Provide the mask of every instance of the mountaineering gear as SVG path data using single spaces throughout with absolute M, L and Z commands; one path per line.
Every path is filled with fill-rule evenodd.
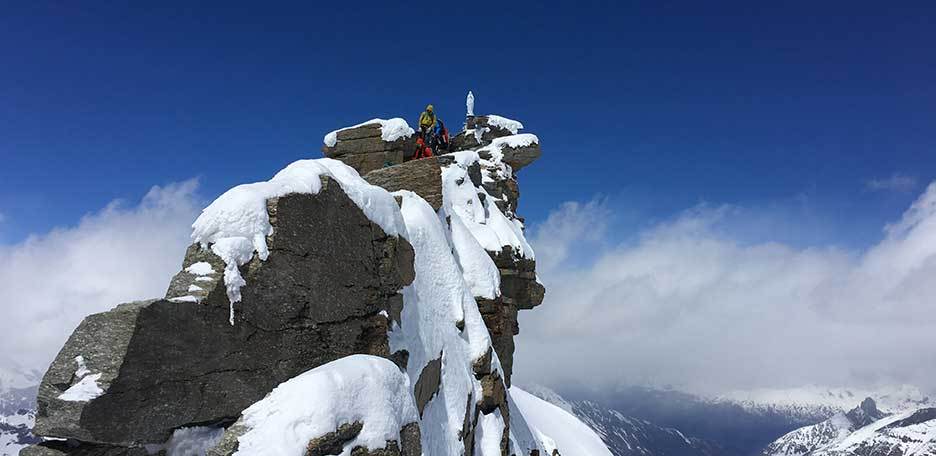
M 450 143 L 449 142 L 449 134 L 447 129 L 441 119 L 437 119 L 437 123 L 432 136 L 430 143 L 432 147 L 437 153 L 441 150 L 448 151 Z
M 419 125 L 420 129 L 429 129 L 434 127 L 436 123 L 436 116 L 433 109 L 433 105 L 429 104 L 424 112 L 420 114 L 419 121 Z
M 417 140 L 416 145 L 416 150 L 412 157 L 413 160 L 432 157 L 433 155 L 431 148 L 427 145 L 424 139 L 424 136 L 420 135 Z

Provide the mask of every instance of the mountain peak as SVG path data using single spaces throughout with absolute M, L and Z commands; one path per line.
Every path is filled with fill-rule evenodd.
M 846 416 L 853 425 L 854 430 L 855 429 L 863 427 L 888 415 L 887 414 L 879 410 L 876 403 L 871 397 L 867 397 L 858 406 L 847 413 Z

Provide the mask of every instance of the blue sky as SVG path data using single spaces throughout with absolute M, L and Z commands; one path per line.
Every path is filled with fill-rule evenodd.
M 209 200 L 234 184 L 266 179 L 294 159 L 320 157 L 321 138 L 329 130 L 375 117 L 403 116 L 412 122 L 429 101 L 452 126 L 463 116 L 465 92 L 475 91 L 478 111 L 520 119 L 542 139 L 544 158 L 521 173 L 521 212 L 535 225 L 563 201 L 588 201 L 600 196 L 618 217 L 621 240 L 637 226 L 656 222 L 700 203 L 746 207 L 748 223 L 733 227 L 739 237 L 769 238 L 801 245 L 832 243 L 856 248 L 877 241 L 886 222 L 896 220 L 936 174 L 936 6 L 931 2 L 885 4 L 878 2 L 634 2 L 574 3 L 548 7 L 513 2 L 474 8 L 440 2 L 399 6 L 361 2 L 304 2 L 252 5 L 231 2 L 130 6 L 125 2 L 30 2 L 6 6 L 0 21 L 0 243 L 15 244 L 31 234 L 70 224 L 120 198 L 134 204 L 153 186 L 199 177 L 201 197 Z M 904 182 L 871 191 L 869 180 Z

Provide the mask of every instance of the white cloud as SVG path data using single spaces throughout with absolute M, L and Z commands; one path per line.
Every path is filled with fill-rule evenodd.
M 866 181 L 865 185 L 868 190 L 876 191 L 910 192 L 917 189 L 918 180 L 914 177 L 896 173 L 889 177 L 881 179 L 873 179 Z
M 901 220 L 885 228 L 883 240 L 865 251 L 853 252 L 831 247 L 800 248 L 776 242 L 744 243 L 731 238 L 715 227 L 748 213 L 736 208 L 695 208 L 668 222 L 645 230 L 636 241 L 610 248 L 586 265 L 570 263 L 561 253 L 573 251 L 581 244 L 575 236 L 557 236 L 550 233 L 577 233 L 608 218 L 600 204 L 562 206 L 531 237 L 539 255 L 538 272 L 548 287 L 544 306 L 521 314 L 517 361 L 518 376 L 536 381 L 671 385 L 697 391 L 720 391 L 739 388 L 796 386 L 810 383 L 851 386 L 909 382 L 927 388 L 936 388 L 936 182 L 906 212 Z
M 4 351 L 4 358 L 28 368 L 45 368 L 77 324 L 88 314 L 107 310 L 122 302 L 162 296 L 173 273 L 180 269 L 184 251 L 189 242 L 190 226 L 201 206 L 195 195 L 197 181 L 192 180 L 163 187 L 153 187 L 137 206 L 128 208 L 116 201 L 98 212 L 84 217 L 76 227 L 56 229 L 46 234 L 32 236 L 18 244 L 0 247 L 0 288 L 4 296 L 0 303 L 0 344 Z

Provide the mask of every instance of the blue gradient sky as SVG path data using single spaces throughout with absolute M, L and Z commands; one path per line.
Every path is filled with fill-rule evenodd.
M 521 172 L 521 212 L 535 225 L 562 201 L 602 198 L 617 213 L 619 237 L 699 203 L 747 207 L 745 221 L 732 228 L 739 239 L 773 239 L 800 245 L 831 244 L 858 248 L 879 239 L 882 225 L 898 217 L 936 174 L 936 6 L 933 2 L 644 2 L 578 2 L 546 7 L 515 2 L 488 4 L 408 3 L 404 7 L 362 2 L 307 2 L 243 5 L 232 2 L 128 6 L 128 2 L 34 2 L 5 5 L 0 27 L 0 245 L 20 242 L 28 235 L 72 224 L 116 199 L 137 202 L 151 186 L 198 177 L 206 200 L 239 183 L 266 179 L 293 159 L 318 158 L 322 135 L 333 129 L 376 117 L 405 116 L 412 124 L 427 101 L 453 126 L 464 114 L 464 95 L 470 88 L 476 95 L 478 113 L 496 113 L 523 121 L 543 143 L 544 159 Z M 867 182 L 895 178 L 899 184 L 872 191 Z

